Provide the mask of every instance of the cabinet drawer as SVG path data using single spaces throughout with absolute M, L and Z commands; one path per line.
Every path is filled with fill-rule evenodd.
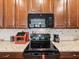
M 18 52 L 17 53 L 15 52 L 0 52 L 0 58 L 22 58 L 22 53 Z
M 60 59 L 64 58 L 68 58 L 67 59 L 69 58 L 71 59 L 75 58 L 79 58 L 79 52 L 63 52 L 61 53 L 60 54 Z
M 60 59 L 63 58 L 73 58 L 73 53 L 65 52 L 61 53 L 60 54 Z
M 75 52 L 74 54 L 73 52 L 73 58 L 79 58 L 79 52 Z

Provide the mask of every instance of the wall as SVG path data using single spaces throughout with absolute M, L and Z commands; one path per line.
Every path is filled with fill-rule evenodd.
M 74 38 L 78 38 L 79 36 L 79 29 L 0 29 L 0 39 L 10 40 L 11 35 L 12 36 L 14 36 L 18 33 L 17 32 L 23 31 L 27 31 L 31 34 L 32 33 L 50 33 L 51 35 L 51 40 L 53 40 L 53 34 L 59 34 L 60 40 L 72 40 Z

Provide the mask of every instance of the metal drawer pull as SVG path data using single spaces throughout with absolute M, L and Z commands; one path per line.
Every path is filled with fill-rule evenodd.
M 79 56 L 79 55 L 73 54 L 73 56 Z
M 2 56 L 5 57 L 9 57 L 11 55 L 7 54 L 9 55 Z

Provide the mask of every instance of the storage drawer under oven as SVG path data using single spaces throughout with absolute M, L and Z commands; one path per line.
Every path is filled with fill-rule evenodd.
M 47 51 L 49 52 L 44 51 L 46 52 L 42 51 L 43 52 L 35 51 L 31 51 L 24 54 L 24 59 L 58 59 L 59 58 L 59 54 L 55 52 L 51 52 Z M 43 57 L 43 55 L 44 55 L 44 56 Z
M 24 59 L 42 59 L 41 55 L 43 55 L 39 52 L 26 52 L 28 53 L 24 54 Z

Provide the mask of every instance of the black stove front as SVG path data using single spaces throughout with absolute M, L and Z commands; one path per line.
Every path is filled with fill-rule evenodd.
M 59 59 L 59 55 L 60 55 L 58 50 L 50 40 L 50 35 L 48 34 L 32 34 L 31 36 L 31 40 L 29 44 L 25 49 L 23 55 L 24 55 L 24 59 Z
M 50 48 L 50 34 L 31 34 L 31 38 L 30 45 L 31 48 Z
M 59 59 L 60 55 L 59 51 L 51 42 L 51 47 L 49 48 L 30 48 L 29 45 L 25 48 L 24 53 L 23 52 L 24 59 Z

